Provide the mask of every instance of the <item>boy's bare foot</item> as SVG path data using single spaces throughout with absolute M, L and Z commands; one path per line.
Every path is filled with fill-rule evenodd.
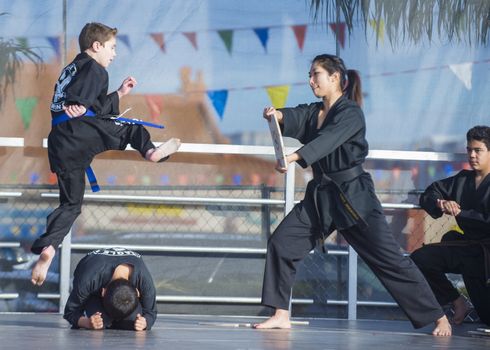
M 435 322 L 436 327 L 433 331 L 432 334 L 435 336 L 444 336 L 444 337 L 453 335 L 452 334 L 452 329 L 450 324 L 449 321 L 446 316 L 444 316 L 440 318 Z
M 170 155 L 176 152 L 179 148 L 181 144 L 180 139 L 176 138 L 171 138 L 166 142 L 155 148 L 147 151 L 145 158 L 153 162 L 157 162 Z
M 454 315 L 452 320 L 455 325 L 459 325 L 462 324 L 468 313 L 471 309 L 466 300 L 461 294 L 453 303 Z
M 31 282 L 35 285 L 41 286 L 46 278 L 49 267 L 55 255 L 55 251 L 54 247 L 50 245 L 43 250 L 40 255 L 37 262 L 32 270 L 31 278 Z
M 291 323 L 289 319 L 289 314 L 288 310 L 278 309 L 276 309 L 276 311 L 274 315 L 267 320 L 261 323 L 257 324 L 254 325 L 253 328 L 260 329 L 271 329 L 275 328 L 284 329 L 290 329 L 291 327 Z

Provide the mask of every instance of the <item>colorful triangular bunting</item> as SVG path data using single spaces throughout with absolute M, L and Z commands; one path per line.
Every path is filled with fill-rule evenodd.
M 343 49 L 345 45 L 345 37 L 346 23 L 342 22 L 337 22 L 339 23 L 330 23 L 330 27 L 336 37 L 336 39 Z
M 265 51 L 267 52 L 267 44 L 269 37 L 269 28 L 254 28 L 253 30 L 259 39 Z
M 37 104 L 38 102 L 38 98 L 36 97 L 29 97 L 25 98 L 20 98 L 16 99 L 15 103 L 18 110 L 21 116 L 22 122 L 23 122 L 24 130 L 26 130 L 29 128 L 32 118 L 32 113 L 34 108 Z
M 290 86 L 288 85 L 283 85 L 281 86 L 267 87 L 267 92 L 271 101 L 273 106 L 276 108 L 282 108 L 285 106 L 287 99 L 289 91 Z
M 125 34 L 119 34 L 118 33 L 117 38 L 127 46 L 129 50 L 131 50 L 130 39 L 129 41 L 129 36 Z
M 223 118 L 224 110 L 226 105 L 228 93 L 228 90 L 216 90 L 212 91 L 207 91 L 208 96 L 211 100 L 214 107 L 219 116 L 220 120 L 224 119 Z
M 197 37 L 196 32 L 183 32 L 182 34 L 188 39 L 193 47 L 197 50 L 198 50 L 197 41 Z
M 377 42 L 379 42 L 383 43 L 384 41 L 384 20 L 379 20 L 379 21 L 372 19 L 368 21 L 371 27 L 372 27 L 376 34 Z
M 30 47 L 28 45 L 28 39 L 25 37 L 18 37 L 16 38 L 18 45 L 22 48 L 26 48 Z
M 164 34 L 162 33 L 150 33 L 150 35 L 157 44 L 161 50 L 161 51 L 165 53 L 166 51 L 164 39 Z
M 467 63 L 455 64 L 449 65 L 450 70 L 455 74 L 458 79 L 462 82 L 467 90 L 471 90 L 472 88 L 472 69 L 473 65 L 472 61 Z
M 61 60 L 61 54 L 60 41 L 59 37 L 48 37 L 47 39 L 50 44 L 55 52 L 56 56 L 58 60 Z
M 303 49 L 305 37 L 307 26 L 305 25 L 295 25 L 291 27 L 295 35 L 298 46 L 301 52 Z
M 231 55 L 232 51 L 233 39 L 233 30 L 221 30 L 217 32 L 225 45 L 226 48 L 230 55 Z

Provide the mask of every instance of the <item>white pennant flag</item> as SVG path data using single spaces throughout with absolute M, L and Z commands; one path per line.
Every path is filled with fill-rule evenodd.
M 465 63 L 449 65 L 450 70 L 454 73 L 459 80 L 463 83 L 467 90 L 471 90 L 472 88 L 472 70 L 473 64 L 474 63 L 470 62 L 469 63 Z

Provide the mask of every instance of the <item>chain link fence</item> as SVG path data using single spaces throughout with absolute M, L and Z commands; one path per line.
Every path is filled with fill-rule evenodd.
M 142 253 L 156 284 L 160 313 L 267 315 L 271 311 L 259 305 L 260 299 L 267 239 L 283 217 L 283 189 L 265 186 L 212 186 L 124 187 L 112 187 L 103 192 L 109 196 L 124 195 L 126 199 L 98 199 L 86 198 L 81 215 L 72 228 L 71 272 L 87 250 L 82 245 L 140 246 L 169 248 L 158 251 L 150 251 Z M 16 298 L 0 298 L 0 311 L 57 311 L 59 292 L 59 260 L 53 263 L 43 288 L 33 287 L 30 282 L 30 269 L 37 257 L 29 253 L 30 243 L 44 231 L 46 217 L 57 204 L 57 198 L 47 198 L 45 194 L 55 192 L 57 188 L 44 186 L 25 186 L 14 190 L 22 192 L 22 196 L 0 199 L 0 229 L 3 242 L 18 242 L 20 247 L 1 247 L 0 294 L 16 294 Z M 335 232 L 325 241 L 329 254 L 315 250 L 304 259 L 298 271 L 293 291 L 293 316 L 347 318 L 348 246 L 342 236 Z M 435 221 L 419 209 L 385 209 L 385 215 L 403 251 L 409 253 L 423 244 L 440 241 L 441 235 L 454 227 L 456 222 L 447 216 Z M 405 319 L 391 297 L 360 258 L 358 264 L 358 317 L 376 319 Z M 238 201 L 243 199 L 278 200 L 279 204 L 245 203 Z M 303 192 L 297 189 L 296 200 L 302 199 Z M 231 248 L 245 248 L 244 252 L 233 252 Z M 178 202 L 178 198 L 195 199 Z M 455 279 L 456 285 L 461 285 L 461 280 Z M 196 247 L 206 249 L 195 252 Z M 158 198 L 170 199 L 162 202 Z M 202 301 L 191 299 L 197 297 Z

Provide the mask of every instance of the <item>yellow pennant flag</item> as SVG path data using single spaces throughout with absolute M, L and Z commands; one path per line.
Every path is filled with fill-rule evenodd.
M 373 19 L 372 18 L 369 22 L 370 25 L 376 33 L 377 41 L 378 42 L 384 43 L 384 31 L 385 33 L 384 26 L 384 20 L 382 20 L 382 19 L 378 21 Z
M 290 86 L 288 85 L 281 85 L 283 86 L 279 86 L 269 87 L 267 88 L 267 92 L 274 108 L 282 108 L 285 106 L 289 91 Z

